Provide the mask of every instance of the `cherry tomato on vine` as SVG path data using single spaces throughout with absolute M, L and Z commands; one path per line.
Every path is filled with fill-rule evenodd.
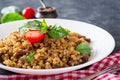
M 39 30 L 31 30 L 25 33 L 25 35 L 26 39 L 30 42 L 32 43 L 41 42 L 44 38 L 44 34 L 41 34 Z
M 30 7 L 25 7 L 27 8 L 24 8 L 22 12 L 22 16 L 27 19 L 30 19 L 35 17 L 35 10 L 34 9 Z

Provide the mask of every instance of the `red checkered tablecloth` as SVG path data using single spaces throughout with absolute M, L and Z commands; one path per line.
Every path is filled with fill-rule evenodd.
M 106 67 L 111 65 L 115 65 L 119 63 L 120 63 L 120 51 L 118 52 L 113 54 L 98 62 L 92 65 L 88 68 L 87 69 L 79 70 L 74 71 L 61 74 L 51 75 L 46 76 L 36 75 L 25 75 L 21 74 L 17 75 L 0 75 L 0 80 L 77 80 L 81 78 L 86 77 L 92 74 L 102 70 L 106 68 Z M 110 73 L 106 73 L 95 78 L 94 80 L 120 80 L 120 71 L 115 71 L 117 72 Z

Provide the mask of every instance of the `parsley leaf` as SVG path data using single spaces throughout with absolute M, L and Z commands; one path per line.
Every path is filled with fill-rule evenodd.
M 28 62 L 29 62 L 34 58 L 35 52 L 32 53 L 31 53 L 26 57 L 25 61 Z
M 69 30 L 64 28 L 60 26 L 58 28 L 55 24 L 48 32 L 49 36 L 55 39 L 63 38 L 63 37 L 68 35 L 70 31 Z
M 90 46 L 87 42 L 83 42 L 79 44 L 76 49 L 78 51 L 82 54 L 89 54 L 91 50 Z

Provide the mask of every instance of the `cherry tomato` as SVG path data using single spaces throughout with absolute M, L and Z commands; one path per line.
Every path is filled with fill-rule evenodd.
M 24 9 L 23 8 L 22 15 L 22 16 L 26 18 L 26 19 L 30 19 L 35 17 L 35 12 L 33 8 L 29 7 L 28 7 Z
M 25 33 L 25 35 L 26 39 L 30 42 L 32 43 L 41 42 L 44 38 L 44 34 L 41 34 L 39 30 L 31 30 Z

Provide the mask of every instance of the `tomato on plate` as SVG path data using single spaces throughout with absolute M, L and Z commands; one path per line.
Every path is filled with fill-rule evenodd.
M 25 7 L 27 8 L 24 8 L 22 12 L 22 16 L 27 19 L 30 19 L 35 17 L 35 10 L 34 9 L 30 7 Z
M 25 35 L 26 39 L 30 42 L 32 43 L 41 42 L 44 38 L 44 34 L 40 33 L 40 31 L 38 30 L 31 30 L 25 33 Z

